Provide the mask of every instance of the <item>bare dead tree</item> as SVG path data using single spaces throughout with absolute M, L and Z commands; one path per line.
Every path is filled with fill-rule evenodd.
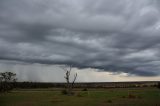
M 68 66 L 62 67 L 62 68 L 65 72 L 65 76 L 64 77 L 66 80 L 66 90 L 68 95 L 74 94 L 73 93 L 73 91 L 72 91 L 74 87 L 75 82 L 77 77 L 77 73 L 75 74 L 74 75 L 73 81 L 70 81 L 70 77 L 72 69 L 72 66 L 70 65 Z

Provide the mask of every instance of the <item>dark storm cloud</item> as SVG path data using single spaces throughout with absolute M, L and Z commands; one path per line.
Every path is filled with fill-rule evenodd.
M 160 4 L 158 0 L 136 0 L 132 1 L 128 0 L 101 0 L 97 1 L 89 0 L 50 0 L 42 1 L 44 0 L 28 0 L 24 1 L 20 0 L 1 0 L 0 3 L 0 60 L 9 61 L 20 61 L 30 63 L 53 64 L 71 64 L 79 68 L 86 68 L 90 67 L 113 72 L 125 72 L 132 75 L 132 74 L 142 76 L 154 76 L 160 74 L 160 58 L 159 54 L 160 40 L 160 10 L 159 6 Z

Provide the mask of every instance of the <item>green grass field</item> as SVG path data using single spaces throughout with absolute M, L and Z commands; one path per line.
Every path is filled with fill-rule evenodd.
M 3 94 L 0 95 L 0 106 L 160 106 L 160 89 L 154 88 L 124 88 L 122 89 L 90 89 L 87 91 L 82 91 L 79 89 L 75 91 L 75 95 L 73 96 L 62 95 L 61 93 L 61 89 L 34 89 L 26 90 L 28 89 L 20 90 L 15 90 L 9 93 Z

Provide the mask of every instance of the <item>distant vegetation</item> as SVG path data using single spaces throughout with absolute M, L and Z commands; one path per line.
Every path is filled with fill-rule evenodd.
M 154 81 L 152 82 L 107 82 L 91 83 L 75 83 L 74 88 L 82 88 L 84 91 L 88 89 L 86 88 L 108 88 L 106 89 L 111 88 L 140 88 L 138 87 L 142 88 L 153 87 L 158 87 L 160 88 L 159 86 L 160 84 L 158 85 L 159 82 L 158 81 Z M 30 89 L 37 88 L 64 88 L 62 89 L 67 90 L 65 89 L 66 87 L 66 83 L 54 83 L 38 82 L 10 82 L 13 86 L 14 84 L 14 88 Z
M 0 92 L 7 92 L 11 90 L 15 87 L 16 82 L 17 78 L 16 80 L 16 74 L 11 72 L 1 72 L 0 75 Z
M 16 73 L 8 72 L 1 72 L 0 75 L 0 92 L 7 92 L 13 89 L 14 88 L 30 89 L 35 88 L 64 88 L 62 92 L 69 94 L 73 92 L 72 89 L 75 88 L 82 88 L 83 91 L 87 91 L 87 88 L 129 88 L 146 87 L 156 87 L 160 88 L 160 82 L 158 81 L 153 81 L 131 82 L 105 82 L 81 83 L 75 83 L 75 81 L 77 77 L 76 73 L 73 80 L 73 82 L 68 83 L 67 79 L 68 80 L 70 76 L 67 75 L 70 75 L 70 70 L 67 72 L 66 70 L 66 77 L 65 75 L 66 83 L 54 83 L 34 82 L 17 82 Z

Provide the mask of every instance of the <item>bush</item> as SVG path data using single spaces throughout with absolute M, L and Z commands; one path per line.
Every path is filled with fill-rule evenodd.
M 1 82 L 0 85 L 0 92 L 7 92 L 11 91 L 14 87 L 12 83 Z
M 62 90 L 61 93 L 61 94 L 65 95 L 69 95 L 70 96 L 76 94 L 73 92 L 69 92 L 65 89 L 66 90 Z
M 81 91 L 89 91 L 87 90 L 89 89 L 85 88 Z
M 132 99 L 136 98 L 136 96 L 132 94 L 130 94 L 129 93 L 128 98 Z
M 60 92 L 64 95 L 67 95 L 67 93 L 68 95 L 67 90 L 63 90 Z
M 108 103 L 112 103 L 112 100 L 107 100 Z
M 126 96 L 122 96 L 122 98 L 126 98 Z
M 160 90 L 160 81 L 157 86 L 157 88 L 159 88 Z

